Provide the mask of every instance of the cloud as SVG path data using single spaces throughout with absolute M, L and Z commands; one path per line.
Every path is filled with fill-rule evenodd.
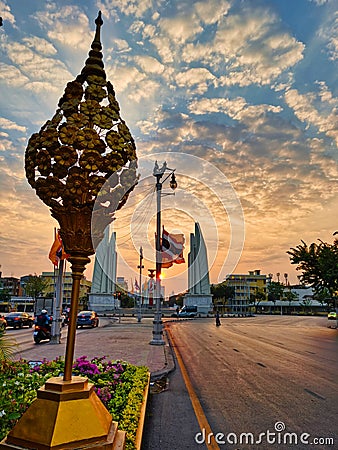
M 141 55 L 143 56 L 135 56 L 134 61 L 140 66 L 143 71 L 148 73 L 155 74 L 162 74 L 165 70 L 165 66 L 159 62 L 156 58 L 149 56 L 145 56 Z
M 163 18 L 159 20 L 159 26 L 162 33 L 169 37 L 171 42 L 178 44 L 182 44 L 189 40 L 193 39 L 197 35 L 203 31 L 203 29 L 199 23 L 193 15 L 184 15 L 176 17 L 170 18 Z
M 29 83 L 29 78 L 22 73 L 18 68 L 12 65 L 1 63 L 0 64 L 0 81 L 8 86 L 14 87 L 12 88 L 25 86 L 28 81 Z
M 50 56 L 54 55 L 58 52 L 57 51 L 53 45 L 51 43 L 44 39 L 36 36 L 31 36 L 23 38 L 23 41 L 28 47 L 45 56 Z
M 321 27 L 318 34 L 326 42 L 326 46 L 328 50 L 329 54 L 329 58 L 332 60 L 338 60 L 338 11 L 334 11 L 331 15 L 329 15 L 325 23 Z
M 47 3 L 44 10 L 36 12 L 35 17 L 41 28 L 46 31 L 48 38 L 55 43 L 70 48 L 75 48 L 78 50 L 87 51 L 90 46 L 92 38 L 92 33 L 89 26 L 89 22 L 88 18 L 78 6 L 72 5 L 67 5 L 60 8 L 57 4 L 51 3 Z
M 252 84 L 259 84 L 266 85 L 277 79 L 281 74 L 300 61 L 303 57 L 304 44 L 300 42 L 281 29 L 281 25 L 278 19 L 268 9 L 263 10 L 258 7 L 253 9 L 243 9 L 240 14 L 227 15 L 219 24 L 212 42 L 192 44 L 187 44 L 182 53 L 183 59 L 188 63 L 199 61 L 210 66 L 215 72 L 219 73 L 220 85 L 227 86 L 237 85 L 242 86 L 248 86 Z
M 118 52 L 119 53 L 124 53 L 132 51 L 127 41 L 123 39 L 114 38 L 114 50 Z M 106 53 L 109 55 L 110 53 L 109 49 Z M 107 59 L 108 61 L 108 58 Z
M 309 1 L 314 3 L 319 6 L 321 6 L 327 3 L 330 0 L 309 0 Z
M 57 91 L 64 86 L 66 81 L 72 78 L 64 63 L 59 60 L 46 56 L 44 52 L 50 52 L 53 46 L 46 46 L 45 40 L 35 40 L 27 39 L 24 43 L 14 42 L 3 42 L 2 47 L 13 65 L 4 65 L 5 74 L 0 75 L 8 85 L 12 85 L 13 87 L 20 86 L 37 92 L 48 91 Z M 36 50 L 36 46 L 44 51 L 40 55 Z
M 195 10 L 198 16 L 204 23 L 209 25 L 217 22 L 221 20 L 228 12 L 231 6 L 231 2 L 224 0 L 210 0 L 206 2 L 197 2 L 195 5 Z
M 211 98 L 192 101 L 189 105 L 190 112 L 196 115 L 202 115 L 212 113 L 223 113 L 235 120 L 237 120 L 245 124 L 250 127 L 252 131 L 256 130 L 261 124 L 261 118 L 265 116 L 268 113 L 278 113 L 282 111 L 282 106 L 276 106 L 263 104 L 255 105 L 248 105 L 243 97 L 238 97 L 234 99 L 222 98 Z
M 104 0 L 98 2 L 99 8 L 109 17 L 119 17 L 117 10 L 127 16 L 142 17 L 146 11 L 154 9 L 154 5 L 152 0 Z
M 33 190 L 27 189 L 25 180 L 19 181 L 13 177 L 13 174 L 2 174 L 0 210 L 1 222 L 2 229 L 7 231 L 0 236 L 0 241 L 2 257 L 2 268 L 3 272 L 7 277 L 13 270 L 13 276 L 21 276 L 25 274 L 34 272 L 41 273 L 41 265 L 45 267 L 48 265 L 48 253 L 53 240 L 53 226 L 56 226 L 56 222 L 51 217 L 46 206 L 34 195 Z M 37 233 L 37 226 L 40 231 Z
M 279 109 L 266 105 L 257 105 L 257 111 L 240 98 L 233 102 L 229 101 L 221 103 L 221 107 L 227 110 L 234 117 L 238 117 L 241 121 L 230 127 L 224 124 L 193 120 L 187 116 L 175 117 L 175 127 L 170 127 L 170 117 L 174 113 L 169 111 L 154 114 L 161 119 L 156 124 L 156 140 L 139 142 L 138 147 L 140 154 L 159 152 L 163 148 L 195 155 L 214 162 L 217 166 L 228 178 L 242 201 L 246 220 L 256 230 L 259 224 L 262 229 L 276 229 L 290 226 L 290 218 L 296 213 L 297 220 L 305 219 L 311 211 L 323 208 L 325 204 L 337 195 L 337 168 L 335 152 L 328 154 L 325 142 L 307 138 L 303 131 L 294 127 L 279 114 Z M 255 114 L 259 125 L 253 135 L 250 128 L 255 122 Z M 214 107 L 217 112 L 220 106 L 211 104 L 208 108 Z M 243 122 L 248 129 L 243 128 Z
M 293 109 L 294 113 L 299 120 L 307 124 L 307 126 L 315 126 L 320 132 L 325 134 L 336 142 L 336 146 L 338 142 L 338 99 L 334 98 L 324 82 L 319 82 L 319 91 L 302 94 L 296 89 L 291 89 L 285 92 L 285 100 L 289 107 Z
M 1 15 L 5 24 L 6 21 L 10 22 L 12 25 L 15 24 L 15 18 L 13 14 L 11 13 L 11 9 L 9 5 L 5 2 L 0 0 L 0 7 Z
M 26 131 L 26 127 L 22 126 L 19 125 L 12 121 L 5 118 L 0 117 L 0 128 L 1 128 L 9 130 L 16 130 L 25 133 Z
M 192 89 L 195 85 L 194 94 L 201 94 L 205 93 L 208 89 L 210 83 L 215 81 L 215 77 L 208 69 L 204 68 L 192 68 L 190 69 L 176 74 L 175 80 L 178 87 L 182 88 L 182 87 L 187 89 L 187 94 L 192 91 Z

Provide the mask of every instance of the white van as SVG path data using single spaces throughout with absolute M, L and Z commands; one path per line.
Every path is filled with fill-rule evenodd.
M 190 306 L 184 305 L 180 310 L 178 314 L 178 317 L 181 318 L 196 317 L 197 315 L 197 306 Z

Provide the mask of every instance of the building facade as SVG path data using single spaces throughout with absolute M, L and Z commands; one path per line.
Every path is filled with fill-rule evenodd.
M 249 274 L 231 274 L 226 277 L 226 282 L 228 286 L 233 288 L 234 292 L 233 298 L 228 301 L 225 306 L 229 314 L 244 316 L 248 315 L 250 312 L 250 303 L 252 303 L 253 296 L 258 292 L 260 292 L 265 296 L 265 300 L 267 300 L 267 283 L 268 277 L 260 272 L 260 270 L 249 271 Z
M 72 276 L 71 272 L 65 272 L 63 279 L 62 304 L 62 309 L 69 308 L 71 303 L 72 280 Z M 55 272 L 42 272 L 41 277 L 42 278 L 47 281 L 48 285 L 44 292 L 44 296 L 52 298 L 54 297 L 55 288 L 55 284 L 58 276 L 58 271 L 56 268 Z M 83 276 L 80 282 L 79 305 L 81 309 L 87 307 L 88 295 L 91 289 L 91 281 L 87 280 L 85 276 Z

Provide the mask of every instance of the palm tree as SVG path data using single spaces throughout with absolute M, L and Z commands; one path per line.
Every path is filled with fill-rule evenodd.
M 285 286 L 288 286 L 288 274 L 286 273 L 284 273 L 285 282 Z
M 14 353 L 14 350 L 17 345 L 17 344 L 14 340 L 7 337 L 6 334 L 5 330 L 0 330 L 0 362 L 2 362 L 11 359 Z

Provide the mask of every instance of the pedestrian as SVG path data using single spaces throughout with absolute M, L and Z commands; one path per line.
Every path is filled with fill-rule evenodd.
M 219 312 L 217 310 L 216 315 L 216 325 L 217 327 L 221 325 Z

